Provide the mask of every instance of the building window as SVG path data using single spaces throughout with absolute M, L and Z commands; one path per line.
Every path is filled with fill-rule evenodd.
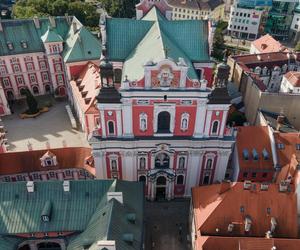
M 117 159 L 111 159 L 110 165 L 111 167 L 111 171 L 118 171 L 118 164 Z
M 114 123 L 113 121 L 109 121 L 108 124 L 108 134 L 110 135 L 114 135 L 115 134 L 115 130 Z
M 263 173 L 262 176 L 263 178 L 267 178 L 267 173 Z
M 6 66 L 0 66 L 0 74 L 3 75 L 7 74 L 7 71 Z
M 59 83 L 63 83 L 63 76 L 60 74 L 58 74 L 57 77 L 57 82 Z
M 189 118 L 189 114 L 187 113 L 183 113 L 181 117 L 181 130 L 186 131 L 188 128 Z
M 4 86 L 5 87 L 9 87 L 10 86 L 10 82 L 9 78 L 3 78 L 3 81 L 2 79 Z
M 45 61 L 41 61 L 39 62 L 40 68 L 41 70 L 45 70 L 47 67 L 46 66 L 46 62 Z
M 21 42 L 21 47 L 25 49 L 28 47 L 27 42 L 23 40 Z
M 62 70 L 61 64 L 55 64 L 55 68 L 57 72 L 61 72 Z
M 55 172 L 49 172 L 49 176 L 52 178 L 56 177 L 55 176 Z
M 49 77 L 47 72 L 43 72 L 42 75 L 42 80 L 46 82 L 50 81 L 49 80 Z
M 118 68 L 116 69 L 114 69 L 114 82 L 117 83 L 121 83 L 122 77 L 122 70 Z
M 300 144 L 296 144 L 296 150 L 300 150 Z
M 14 73 L 17 73 L 21 71 L 20 69 L 20 65 L 19 64 L 15 64 L 14 63 L 13 68 Z
M 31 83 L 36 83 L 36 76 L 34 74 L 30 74 L 29 77 Z
M 178 165 L 178 169 L 184 169 L 185 167 L 185 157 L 181 156 L 182 157 L 179 157 Z
M 48 85 L 45 85 L 45 92 L 46 94 L 50 94 L 51 93 L 51 89 L 50 85 L 46 84 Z
M 139 117 L 140 119 L 140 130 L 142 131 L 146 131 L 147 129 L 147 114 L 143 113 L 141 113 Z
M 27 63 L 26 66 L 28 71 L 33 71 L 34 70 L 34 66 L 33 63 Z
M 39 94 L 39 90 L 37 86 L 34 86 L 32 89 L 34 94 L 37 95 Z
M 24 84 L 24 81 L 22 76 L 17 76 L 16 79 L 18 85 L 20 85 Z
M 13 44 L 11 44 L 13 43 L 8 41 L 7 44 L 7 46 L 9 50 L 13 50 L 14 48 Z
M 144 170 L 146 167 L 146 158 L 144 157 L 140 157 L 139 160 L 139 169 Z
M 212 159 L 208 159 L 206 162 L 205 169 L 209 170 L 212 169 Z
M 158 113 L 158 120 L 157 133 L 170 133 L 170 116 L 169 112 L 165 111 Z
M 243 178 L 247 178 L 248 176 L 248 172 L 244 172 L 243 174 Z
M 283 143 L 278 143 L 277 146 L 278 149 L 284 149 L 285 147 Z
M 219 123 L 219 121 L 214 121 L 212 125 L 212 129 L 211 134 L 216 135 L 218 131 Z
M 46 166 L 50 166 L 54 165 L 53 159 L 51 158 L 46 158 L 44 161 L 44 165 Z
M 253 172 L 252 174 L 252 178 L 256 178 L 256 172 Z
M 66 170 L 65 173 L 66 176 L 71 176 L 71 171 L 70 170 Z
M 34 180 L 39 179 L 40 179 L 40 175 L 36 173 L 33 174 L 33 179 L 36 179 Z
M 184 183 L 184 176 L 182 175 L 178 175 L 177 177 L 176 184 L 179 185 L 183 185 Z

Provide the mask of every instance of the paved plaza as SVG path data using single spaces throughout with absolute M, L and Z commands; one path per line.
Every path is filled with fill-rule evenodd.
M 7 116 L 1 118 L 4 124 L 5 129 L 7 132 L 6 137 L 8 141 L 8 151 L 28 151 L 28 145 L 31 145 L 33 150 L 44 149 L 48 147 L 48 144 L 51 148 L 84 146 L 87 147 L 89 146 L 83 132 L 78 130 L 72 129 L 70 120 L 65 107 L 68 103 L 67 101 L 63 100 L 58 101 L 48 96 L 49 97 L 42 97 L 38 98 L 38 103 L 45 103 L 50 101 L 53 105 L 48 112 L 42 114 L 36 118 L 20 119 L 19 114 L 26 110 L 26 104 L 20 102 L 13 105 L 14 114 Z
M 190 249 L 189 244 L 187 240 L 188 232 L 188 227 L 189 209 L 190 199 L 176 199 L 169 202 L 166 201 L 162 202 L 146 202 L 145 206 L 146 240 L 146 250 L 186 250 Z

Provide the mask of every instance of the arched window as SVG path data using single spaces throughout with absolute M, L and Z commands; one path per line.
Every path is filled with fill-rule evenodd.
M 147 129 L 147 114 L 143 113 L 141 113 L 139 117 L 140 119 L 140 130 L 142 131 L 146 131 Z
M 179 185 L 183 185 L 184 183 L 184 176 L 182 175 L 178 175 L 177 177 L 176 184 Z
M 115 133 L 114 122 L 113 121 L 109 121 L 108 124 L 108 134 L 110 135 L 114 135 Z
M 36 96 L 37 95 L 39 94 L 39 90 L 37 86 L 34 86 L 33 88 L 33 92 Z
M 45 92 L 46 94 L 50 94 L 51 90 L 50 85 L 46 84 L 48 85 L 45 85 Z
M 209 169 L 208 170 L 212 169 L 212 159 L 208 159 L 206 162 L 206 163 L 205 169 Z
M 14 95 L 12 91 L 8 90 L 6 93 L 8 101 L 9 100 L 14 100 Z
M 26 92 L 25 88 L 20 88 L 20 91 L 19 91 L 22 96 L 24 96 Z
M 214 121 L 212 126 L 212 130 L 211 133 L 213 134 L 217 134 L 219 125 L 219 121 Z
M 146 167 L 146 158 L 144 157 L 140 157 L 139 160 L 139 169 L 145 169 Z
M 161 176 L 157 178 L 156 184 L 159 185 L 166 185 L 166 178 L 163 176 Z
M 180 169 L 184 169 L 185 167 L 185 157 L 179 157 L 179 161 L 178 168 Z
M 142 175 L 140 176 L 139 177 L 139 182 L 146 182 L 146 176 Z
M 122 75 L 122 70 L 117 68 L 115 69 L 114 70 L 114 82 L 117 83 L 121 83 Z
M 157 133 L 170 133 L 170 116 L 169 112 L 165 111 L 158 113 L 158 120 Z
M 111 159 L 110 166 L 111 164 L 111 170 L 114 171 L 118 171 L 118 168 L 117 159 Z
M 187 113 L 183 113 L 181 117 L 181 130 L 185 131 L 186 130 L 188 129 L 189 118 L 189 114 Z

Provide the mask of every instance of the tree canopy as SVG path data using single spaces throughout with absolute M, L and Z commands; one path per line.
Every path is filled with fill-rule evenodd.
M 98 1 L 100 6 L 105 9 L 110 16 L 117 17 L 126 17 L 130 18 L 134 17 L 135 13 L 135 4 L 140 1 L 136 0 L 99 0 L 94 2 L 95 4 L 90 3 L 78 0 L 18 0 L 13 9 L 13 16 L 16 18 L 31 18 L 35 16 L 41 17 L 42 16 L 62 16 L 66 13 L 76 16 L 85 26 L 95 27 L 98 25 L 99 15 L 97 12 L 97 3 Z

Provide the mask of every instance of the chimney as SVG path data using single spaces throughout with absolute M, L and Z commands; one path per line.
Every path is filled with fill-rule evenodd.
M 55 28 L 56 26 L 55 17 L 51 16 L 49 16 L 49 21 L 52 28 Z
M 121 203 L 122 205 L 123 203 L 123 196 L 122 192 L 107 192 L 107 200 L 108 202 L 113 199 L 115 199 Z
M 70 190 L 70 181 L 69 180 L 65 180 L 63 183 L 63 186 L 64 192 L 69 192 Z
M 102 241 L 98 241 L 97 244 L 98 250 L 106 249 L 109 250 L 116 250 L 116 245 L 114 240 L 100 240 Z
M 34 191 L 34 182 L 32 181 L 28 181 L 26 185 L 27 189 L 28 194 L 29 193 L 33 193 Z
M 223 180 L 221 184 L 220 185 L 220 189 L 219 194 L 221 194 L 229 190 L 230 190 L 231 186 L 231 182 L 228 180 Z
M 284 181 L 281 181 L 279 185 L 279 192 L 287 192 L 288 188 L 288 183 Z
M 250 190 L 252 185 L 251 181 L 246 180 L 245 182 L 244 180 L 244 189 L 246 190 Z
M 36 29 L 40 29 L 40 25 L 39 18 L 36 16 L 35 15 L 33 19 L 34 23 Z
M 73 34 L 74 32 L 74 35 L 77 31 L 77 24 L 74 20 L 72 23 Z

